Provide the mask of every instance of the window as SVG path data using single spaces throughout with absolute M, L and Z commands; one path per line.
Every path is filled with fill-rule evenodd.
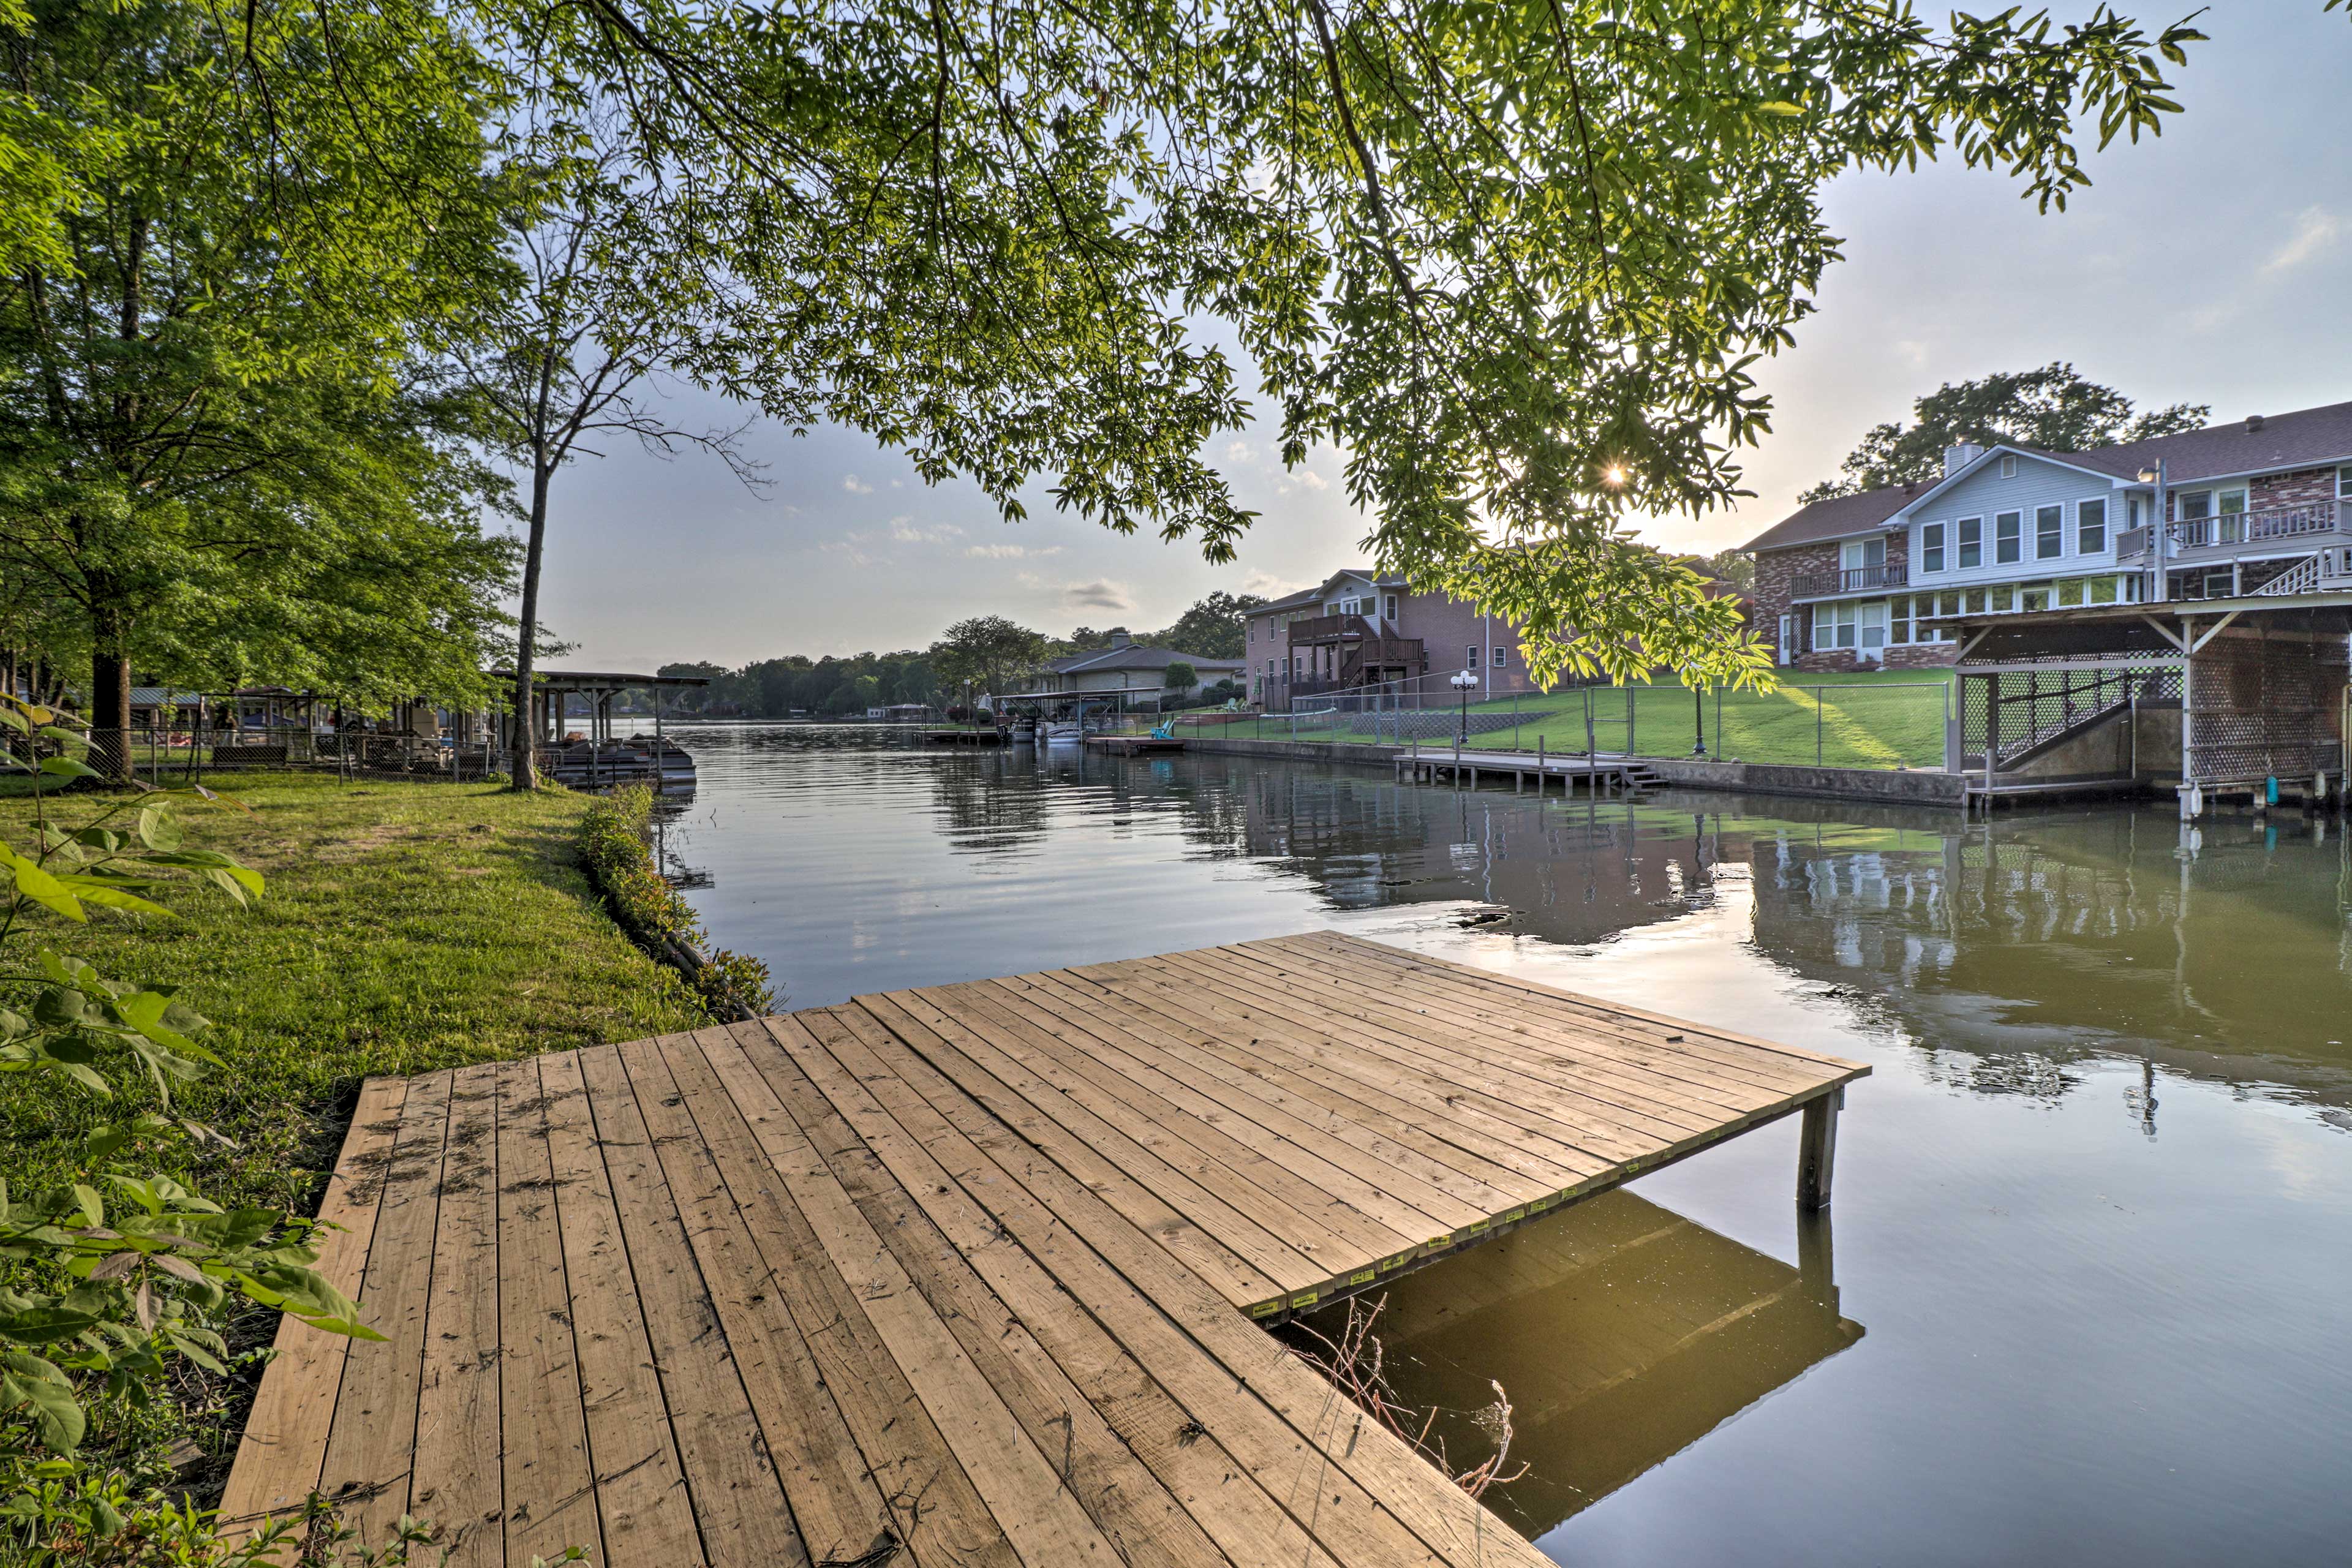
M 2011 454 L 2005 454 L 2001 457 L 2000 469 L 2000 477 L 2004 479 L 2013 479 L 2017 472 L 2017 458 Z
M 2077 548 L 2078 553 L 2092 554 L 2103 552 L 2106 547 L 2106 502 L 2104 499 L 2081 500 L 2076 503 Z
M 1507 668 L 1507 648 L 1502 646 L 1496 646 L 1492 651 L 1492 662 L 1495 668 L 1501 669 Z
M 2063 607 L 2078 607 L 2084 603 L 2084 584 L 2083 579 L 2064 579 L 2055 584 L 2056 604 Z
M 1997 563 L 2017 563 L 2021 559 L 2021 512 L 2011 511 L 1998 514 L 1996 520 L 1995 560 Z
M 1822 604 L 1814 606 L 1812 645 L 1814 652 L 1854 648 L 1856 642 L 1856 605 L 1853 601 L 1837 604 Z
M 1937 573 L 1945 569 L 1945 524 L 1941 522 L 1925 523 L 1921 529 L 1921 572 L 1926 573 Z
M 1879 601 L 1873 601 L 1857 606 L 1858 646 L 1862 658 L 1875 660 L 1881 657 L 1885 642 L 1885 605 Z
M 2339 500 L 2352 500 L 2352 465 L 2338 468 L 2336 479 L 2336 495 Z
M 1895 595 L 1889 600 L 1887 642 L 1891 645 L 1906 645 L 1911 642 L 1913 627 L 1911 597 L 1906 595 Z
M 1976 615 L 1985 613 L 1987 608 L 1987 591 L 1980 588 L 1969 591 L 1965 596 L 1965 610 L 1967 614 Z
M 2144 599 L 2146 588 L 2146 579 L 2143 574 L 2132 574 L 2123 580 L 2123 603 L 2140 603 Z
M 1964 570 L 1981 566 L 1981 518 L 1969 518 L 1960 520 L 1957 523 L 1958 543 L 1958 567 Z
M 1399 596 L 1392 594 L 1384 596 L 1384 618 L 1391 622 L 1397 620 L 1399 616 Z
M 2053 559 L 2063 554 L 2063 506 L 2047 505 L 2037 508 L 2037 559 Z
M 2086 602 L 2095 605 L 2105 605 L 2116 603 L 2118 599 L 2117 580 L 2110 575 L 2088 579 Z
M 2127 527 L 2137 529 L 2142 525 L 2142 498 L 2137 494 L 2127 496 Z
M 2048 583 L 2021 586 L 2020 593 L 2020 609 L 2029 612 L 2046 610 L 2050 607 L 2051 588 Z
M 2004 584 L 1990 589 L 1989 608 L 1991 612 L 2005 613 L 2013 611 L 2016 607 L 2016 590 L 2013 585 Z
M 2222 542 L 2239 542 L 2245 537 L 2243 531 L 2243 518 L 2247 506 L 2247 490 L 2241 487 L 2217 491 L 2217 509 L 2220 518 L 2220 536 Z
M 2211 515 L 2213 496 L 2211 491 L 2196 491 L 2192 492 L 2176 492 L 2176 520 L 2189 521 L 2205 519 Z
M 1467 647 L 1464 667 L 1465 670 L 1475 670 L 1481 663 L 1479 645 L 1473 644 Z

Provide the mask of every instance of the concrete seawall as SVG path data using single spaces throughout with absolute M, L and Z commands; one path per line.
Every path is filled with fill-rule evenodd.
M 1959 777 L 1939 772 L 1873 770 L 1685 759 L 1639 759 L 1656 774 L 1675 785 L 1741 793 L 1787 795 L 1965 808 L 1964 783 Z M 1188 751 L 1386 769 L 1410 748 L 1365 744 L 1186 737 Z

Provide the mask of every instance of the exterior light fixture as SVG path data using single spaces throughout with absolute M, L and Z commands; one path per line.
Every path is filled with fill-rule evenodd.
M 1457 730 L 1456 747 L 1467 745 L 1466 706 L 1468 692 L 1479 686 L 1479 678 L 1477 674 L 1466 668 L 1450 678 L 1451 683 L 1460 695 L 1460 717 Z

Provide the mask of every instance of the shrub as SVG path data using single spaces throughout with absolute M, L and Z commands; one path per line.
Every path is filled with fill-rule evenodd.
M 653 806 L 653 793 L 644 786 L 629 786 L 593 803 L 582 819 L 579 840 L 582 860 L 625 931 L 655 954 L 684 970 L 708 1011 L 720 1019 L 748 1018 L 775 1009 L 770 973 L 761 961 L 722 949 L 706 949 L 707 936 L 688 901 L 666 881 L 654 863 L 646 835 Z

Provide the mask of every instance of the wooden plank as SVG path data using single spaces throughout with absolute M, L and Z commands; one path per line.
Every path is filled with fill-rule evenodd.
M 488 1568 L 503 1561 L 504 1498 L 499 1448 L 500 1412 L 496 1068 L 490 1063 L 459 1068 L 453 1076 L 447 1143 L 443 1163 L 408 1511 L 427 1524 L 451 1568 Z
M 1218 1163 L 1169 1134 L 1165 1129 L 1111 1106 L 1107 1116 L 1045 1078 L 1018 1054 L 1015 1029 L 961 992 L 916 990 L 891 994 L 887 999 L 950 1039 L 962 1058 L 1066 1130 L 1089 1151 L 1107 1157 L 1122 1180 L 1148 1187 L 1240 1255 L 1279 1279 L 1304 1280 L 1327 1272 L 1283 1203 L 1249 1183 L 1233 1180 Z
M 319 1489 L 337 1397 L 351 1339 L 316 1329 L 291 1316 L 281 1316 L 272 1357 L 248 1415 L 221 1505 L 219 1540 L 232 1547 L 248 1539 L 266 1517 L 297 1517 Z M 379 1078 L 363 1081 L 336 1165 L 328 1177 L 317 1215 L 324 1227 L 316 1237 L 319 1272 L 344 1295 L 358 1299 L 408 1088 L 404 1079 Z M 362 1300 L 362 1321 L 372 1316 L 370 1303 Z
M 704 1556 L 712 1568 L 806 1564 L 810 1561 L 790 1514 L 726 1334 L 713 1306 L 635 1096 L 614 1047 L 595 1047 L 578 1053 L 583 1080 L 673 1433 Z
M 1446 968 L 1391 956 L 1366 944 L 1327 950 L 1303 949 L 1285 942 L 1228 951 L 1254 961 L 1279 966 L 1278 953 L 1288 952 L 1335 975 L 1355 975 L 1397 994 L 1427 999 L 1452 1018 L 1477 1017 L 1498 1045 L 1523 1044 L 1549 1060 L 1566 1053 L 1573 1058 L 1641 1067 L 1692 1086 L 1709 1100 L 1743 1108 L 1746 1101 L 1817 1088 L 1825 1076 L 1820 1068 L 1763 1055 L 1732 1041 L 1710 1041 L 1696 1025 L 1675 1032 L 1547 1008 L 1544 998 L 1491 986 Z M 1492 1033 L 1499 1017 L 1500 1034 Z
M 1230 1141 L 1255 1143 L 1281 1166 L 1410 1239 L 1424 1236 L 1433 1225 L 1444 1228 L 1479 1212 L 1450 1194 L 1258 1096 L 1230 1089 L 1213 1073 L 1180 1075 L 1171 1069 L 1188 1064 L 1187 1054 L 1140 1037 L 1096 1010 L 1068 1007 L 1035 982 L 1018 977 L 988 983 L 1006 993 L 1011 1005 L 1071 1048 L 1146 1088 L 1187 1116 L 1218 1128 Z
M 1017 1243 L 1004 1222 L 920 1144 L 908 1138 L 865 1085 L 846 1077 L 835 1081 L 833 1100 L 771 1037 L 771 1031 L 805 1033 L 804 1050 L 822 1051 L 814 1034 L 825 1033 L 856 1049 L 856 1034 L 844 1019 L 881 1033 L 869 1014 L 786 1016 L 733 1027 L 728 1046 L 705 1045 L 740 1104 L 755 1102 L 747 1078 L 766 1086 L 778 1107 L 808 1121 L 803 1134 L 829 1125 L 845 1141 L 841 1168 L 850 1191 L 885 1220 L 884 1236 L 918 1230 L 938 1238 L 941 1258 L 959 1258 L 997 1305 L 971 1324 L 974 1335 L 998 1332 L 997 1322 L 1011 1315 L 1003 1332 L 1024 1350 L 1032 1342 L 1080 1393 L 1102 1423 L 1151 1474 L 1155 1505 L 1162 1489 L 1182 1500 L 1189 1531 L 1213 1539 L 1220 1561 L 1265 1568 L 1332 1561 L 1206 1428 L 1101 1325 L 1088 1310 Z M 990 1199 L 1025 1199 L 1025 1191 L 1002 1183 Z
M 1378 1162 L 1378 1174 L 1366 1171 L 1366 1181 L 1394 1193 L 1431 1221 L 1445 1225 L 1449 1214 L 1488 1211 L 1511 1200 L 1507 1191 L 1389 1135 L 1370 1118 L 1341 1115 L 1329 1094 L 1316 1094 L 1310 1086 L 1255 1056 L 1228 1057 L 1215 1051 L 1213 1039 L 1173 1019 L 1150 1014 L 1096 987 L 1080 987 L 1052 973 L 995 981 L 1108 1044 L 1131 1051 L 1139 1059 L 1162 1062 L 1170 1078 L 1181 1074 L 1202 1097 L 1232 1110 L 1240 1118 L 1338 1165 L 1346 1157 Z M 1486 1172 L 1495 1169 L 1483 1162 L 1467 1162 Z
M 606 1562 L 596 1501 L 546 1113 L 538 1062 L 526 1058 L 497 1067 L 497 1278 L 499 1410 L 505 1514 L 503 1562 L 522 1566 L 535 1556 L 551 1563 L 574 1544 L 588 1551 L 593 1561 Z
M 924 1041 L 927 1057 L 954 1069 L 955 1080 L 977 1101 L 1020 1135 L 1042 1156 L 1061 1162 L 1080 1181 L 1107 1193 L 1131 1222 L 1160 1237 L 1192 1266 L 1244 1300 L 1285 1290 L 1283 1280 L 1312 1274 L 1312 1266 L 1273 1238 L 1244 1238 L 1282 1267 L 1281 1276 L 1270 1272 L 1153 1191 L 1138 1184 L 1110 1158 L 1076 1139 L 1034 1106 L 973 1064 L 946 1033 L 938 1032 L 887 997 L 873 997 L 859 1003 L 896 1030 L 901 1021 Z M 1235 1229 L 1246 1233 L 1256 1229 L 1234 1215 Z M 941 1020 L 948 1031 L 969 1038 L 949 1020 Z
M 1005 1537 L 898 1363 L 874 1332 L 853 1282 L 845 1279 L 722 1095 L 715 1105 L 691 1105 L 672 1079 L 657 1041 L 636 1041 L 619 1048 L 642 1112 L 782 1481 L 793 1519 L 815 1562 L 847 1562 L 901 1542 L 921 1561 L 1009 1564 L 1015 1561 Z
M 1312 932 L 1277 941 L 1310 941 L 1342 944 L 1453 971 L 1466 976 L 1567 1005 L 1589 1016 L 1639 1020 L 1670 1033 L 1687 1033 L 1694 1030 L 1800 1065 L 1842 1073 L 1866 1072 L 1864 1065 L 1831 1055 L 1714 1026 L 1696 1026 L 1685 1020 L 1620 1002 L 1589 996 L 1515 975 L 1485 971 L 1467 964 L 1336 932 Z
M 1570 1179 L 1572 1173 L 1532 1160 L 1512 1143 L 1497 1141 L 1481 1149 L 1476 1136 L 1456 1129 L 1443 1136 L 1416 1115 L 1398 1115 L 1377 1100 L 1360 1098 L 1360 1086 L 1258 1037 L 1234 1037 L 1206 1026 L 1212 1021 L 1150 1008 L 1132 996 L 1075 973 L 1059 971 L 1021 978 L 1053 987 L 1075 1007 L 1100 1011 L 1149 1040 L 1193 1047 L 1183 1058 L 1186 1065 L 1231 1083 L 1245 1083 L 1335 1135 L 1361 1136 L 1384 1157 L 1464 1198 L 1486 1189 L 1507 1194 L 1515 1177 Z
M 1402 1047 L 1389 1040 L 1381 1029 L 1358 1026 L 1307 1008 L 1246 994 L 1154 960 L 1072 972 L 1091 977 L 1100 973 L 1157 1006 L 1192 1011 L 1244 1029 L 1261 1047 L 1269 1038 L 1310 1050 L 1317 1062 L 1336 1071 L 1365 1092 L 1400 1100 L 1446 1127 L 1468 1128 L 1580 1174 L 1593 1174 L 1655 1145 L 1595 1117 L 1565 1118 L 1552 1106 L 1528 1105 L 1502 1078 L 1430 1053 L 1425 1046 Z
M 365 1547 L 381 1547 L 408 1508 L 410 1481 L 452 1075 L 441 1072 L 410 1081 L 362 1285 L 383 1342 L 355 1342 L 347 1355 L 321 1475 L 321 1491 Z
M 599 1561 L 614 1565 L 676 1563 L 694 1568 L 706 1563 L 640 1299 L 603 1152 L 597 1144 L 579 1056 L 564 1052 L 538 1058 L 548 1152 L 600 1526 L 606 1554 Z
M 1033 1433 L 1054 1430 L 1056 1403 L 1071 1411 L 1069 1484 L 1123 1548 L 1138 1528 L 1186 1560 L 1209 1545 L 1216 1561 L 1270 1567 L 1329 1561 L 1214 1440 L 1187 1436 L 1193 1419 L 1019 1246 L 1007 1246 L 1003 1226 L 919 1146 L 894 1149 L 913 1180 L 904 1179 L 870 1140 L 897 1134 L 862 1085 L 845 1084 L 846 1107 L 830 1101 L 757 1023 L 697 1035 L 709 1062 L 766 1143 L 778 1118 L 822 1148 L 829 1167 L 970 1350 L 999 1334 L 1018 1369 L 999 1370 L 997 1386 L 1024 1399 L 1023 1424 Z M 1129 1482 L 1106 1444 L 1118 1444 L 1148 1472 L 1140 1483 Z M 778 1019 L 774 1027 L 799 1027 L 795 1019 Z
M 1498 1043 L 1477 1015 L 1460 1019 L 1437 1015 L 1419 998 L 1363 1001 L 1360 989 L 1323 973 L 1256 968 L 1226 954 L 1171 954 L 1164 961 L 1171 971 L 1200 974 L 1230 992 L 1288 1016 L 1307 1019 L 1324 1011 L 1360 1026 L 1350 1033 L 1366 1049 L 1417 1065 L 1525 1109 L 1538 1109 L 1594 1139 L 1614 1139 L 1625 1156 L 1638 1153 L 1646 1141 L 1666 1141 L 1709 1127 L 1735 1107 L 1691 1104 L 1667 1082 L 1642 1080 L 1612 1069 L 1580 1069 Z
M 808 1032 L 778 1028 L 772 1037 L 839 1104 L 859 1082 L 979 1201 L 1181 1400 L 1226 1393 L 1209 1429 L 1339 1561 L 1370 1563 L 1544 1564 L 1547 1561 L 1394 1437 L 1338 1397 L 1329 1384 L 1239 1316 L 1210 1285 L 1054 1162 L 1035 1158 L 898 1031 L 922 1026 L 908 1017 L 887 1027 L 877 1011 L 845 1007 L 815 1021 L 842 1025 L 822 1047 Z M 1189 1372 L 1205 1349 L 1218 1363 L 1209 1382 L 1199 1384 Z
M 1153 1510 L 1157 1519 L 1128 1518 L 1119 1511 L 1122 1488 L 1147 1505 L 1151 1478 L 1097 1424 L 1090 1408 L 1061 1380 L 1049 1379 L 1043 1352 L 1023 1357 L 1013 1347 L 1026 1334 L 983 1289 L 969 1299 L 981 1316 L 956 1332 L 949 1321 L 962 1315 L 952 1300 L 941 1310 L 843 1187 L 824 1152 L 769 1093 L 753 1101 L 769 1113 L 770 1180 L 779 1178 L 819 1237 L 880 1349 L 900 1367 L 943 1442 L 1023 1559 L 1032 1563 L 1131 1563 L 1158 1568 L 1206 1567 L 1223 1562 L 1204 1540 L 1163 1538 L 1171 1510 Z M 687 1102 L 730 1115 L 757 1145 L 748 1110 L 720 1088 L 696 1040 L 668 1036 L 661 1045 Z M 1133 1527 L 1108 1535 L 1091 1509 Z M 969 1276 L 959 1258 L 951 1272 Z
M 1062 1037 L 1056 1020 L 1038 1017 L 1014 994 L 983 982 L 954 988 L 960 1002 L 996 1024 L 992 1040 L 1071 1098 L 1157 1150 L 1169 1139 L 1181 1142 L 1187 1169 L 1202 1169 L 1203 1184 L 1227 1197 L 1310 1258 L 1335 1247 L 1376 1255 L 1414 1244 L 1433 1221 L 1414 1211 L 1403 1225 L 1387 1224 L 1333 1188 L 1341 1184 L 1370 1204 L 1388 1207 L 1384 1194 L 1320 1161 L 1298 1160 L 1318 1181 L 1271 1156 L 1289 1150 L 1260 1131 L 1255 1146 L 1237 1138 L 1209 1118 L 1222 1114 L 1216 1104 L 1193 1094 L 1147 1063 L 1100 1058 Z

